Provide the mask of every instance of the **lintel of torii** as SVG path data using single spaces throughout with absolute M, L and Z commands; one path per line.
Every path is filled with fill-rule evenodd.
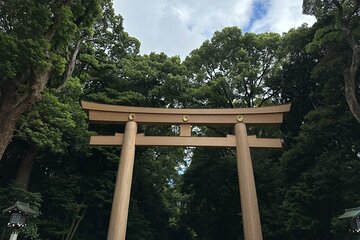
M 125 124 L 124 134 L 116 133 L 112 136 L 91 136 L 90 145 L 99 146 L 122 146 L 120 160 L 114 194 L 107 240 L 125 240 L 131 185 L 135 154 L 135 146 L 165 146 L 188 147 L 236 147 L 236 154 L 244 234 L 244 240 L 262 240 L 262 235 L 255 183 L 250 152 L 250 147 L 259 148 L 282 148 L 281 140 L 274 138 L 259 138 L 247 135 L 247 126 L 251 125 L 276 124 L 282 123 L 284 113 L 290 111 L 290 104 L 267 107 L 222 109 L 184 109 L 133 107 L 95 103 L 83 101 L 82 106 L 88 113 L 90 122 L 105 124 Z M 142 133 L 137 133 L 138 124 L 161 124 L 176 125 L 180 127 L 179 136 L 146 136 Z M 234 126 L 234 135 L 227 135 L 223 137 L 200 137 L 192 136 L 192 126 L 203 126 L 201 125 Z
M 83 109 L 87 110 L 89 114 L 89 118 L 90 122 L 98 123 L 119 124 L 123 124 L 130 120 L 135 121 L 140 124 L 167 124 L 178 125 L 182 124 L 199 125 L 232 125 L 236 123 L 241 122 L 251 125 L 264 124 L 280 124 L 283 120 L 283 113 L 290 111 L 290 104 L 286 104 L 277 106 L 250 108 L 216 109 L 185 109 L 138 107 L 133 107 L 95 103 L 91 102 L 82 101 L 82 105 Z
M 135 121 L 140 124 L 171 124 L 180 126 L 180 136 L 146 136 L 143 134 L 137 134 L 135 144 L 138 146 L 167 146 L 190 147 L 236 147 L 236 140 L 234 135 L 226 135 L 226 137 L 191 137 L 191 125 L 232 125 L 239 122 L 243 122 L 249 125 L 266 124 L 278 124 L 282 122 L 283 118 L 283 113 L 289 111 L 290 104 L 269 107 L 251 108 L 225 109 L 177 109 L 157 108 L 135 107 L 101 104 L 83 101 L 82 105 L 84 109 L 88 110 L 90 122 L 98 123 L 117 124 L 123 124 L 129 121 Z M 117 133 L 113 136 L 91 136 L 90 145 L 99 146 L 103 145 L 110 146 L 121 146 L 123 141 L 123 134 Z M 248 136 L 249 146 L 257 148 L 282 148 L 281 139 L 267 138 L 258 138 L 255 136 Z

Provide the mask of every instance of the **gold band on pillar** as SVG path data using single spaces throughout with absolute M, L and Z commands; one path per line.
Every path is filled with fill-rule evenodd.
M 113 200 L 110 220 L 108 232 L 107 240 L 125 240 L 127 223 L 129 205 L 132 179 L 134 162 L 135 152 L 135 144 L 137 129 L 137 123 L 134 121 L 130 121 L 126 123 L 121 153 L 116 182 Z
M 236 147 L 237 163 L 239 184 L 243 224 L 244 234 L 244 240 L 263 240 L 262 235 L 260 218 L 254 177 L 252 164 L 248 139 L 246 127 L 246 123 L 240 122 L 235 124 Z

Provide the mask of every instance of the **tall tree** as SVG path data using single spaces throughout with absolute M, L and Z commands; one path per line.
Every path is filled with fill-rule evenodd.
M 16 124 L 23 113 L 29 110 L 32 105 L 39 99 L 51 76 L 61 75 L 67 70 L 66 79 L 73 68 L 81 39 L 90 34 L 94 21 L 100 13 L 103 1 L 97 0 L 86 1 L 82 0 L 52 1 L 17 0 L 0 1 L 0 77 L 0 136 L 0 160 L 13 135 Z
M 74 45 L 68 45 L 64 51 L 65 67 L 57 72 L 52 71 L 46 88 L 42 93 L 41 101 L 37 102 L 31 110 L 22 115 L 17 125 L 16 133 L 10 146 L 10 151 L 3 157 L 7 160 L 19 158 L 20 164 L 16 174 L 15 183 L 30 191 L 37 191 L 47 199 L 52 199 L 52 201 L 45 201 L 41 208 L 46 213 L 52 213 L 47 217 L 43 217 L 38 224 L 41 228 L 40 234 L 44 237 L 51 239 L 60 238 L 70 240 L 77 236 L 79 230 L 89 208 L 95 209 L 98 219 L 102 217 L 107 221 L 108 217 L 106 212 L 99 210 L 99 203 L 110 207 L 112 188 L 106 188 L 113 179 L 109 175 L 106 164 L 103 172 L 99 167 L 86 163 L 88 157 L 94 154 L 88 147 L 88 134 L 86 116 L 79 103 L 82 96 L 84 87 L 80 82 L 91 81 L 95 69 L 101 71 L 100 66 L 112 66 L 118 60 L 129 54 L 136 54 L 140 43 L 123 31 L 122 20 L 121 16 L 115 15 L 111 1 L 102 1 L 100 5 L 102 13 L 94 17 L 94 22 L 86 29 L 82 29 L 83 35 L 74 34 L 75 41 Z M 110 153 L 102 154 L 95 151 L 95 155 L 100 159 L 105 157 L 112 158 Z M 98 235 L 92 235 L 93 239 L 104 238 L 106 233 L 100 230 Z M 17 165 L 19 161 L 12 161 L 12 165 Z M 90 168 L 82 168 L 87 164 Z M 100 172 L 92 172 L 93 168 Z M 11 181 L 11 176 L 5 181 Z M 104 197 L 104 192 L 110 193 Z M 100 228 L 106 228 L 104 223 Z M 95 165 L 100 163 L 94 160 Z M 5 160 L 5 165 L 10 162 Z M 97 178 L 92 177 L 97 174 Z M 30 183 L 30 174 L 32 179 Z
M 17 127 L 16 139 L 20 138 L 28 144 L 25 150 L 16 150 L 22 153 L 20 159 L 20 165 L 15 182 L 20 185 L 26 188 L 28 184 L 33 164 L 38 156 L 43 153 L 43 150 L 61 153 L 65 153 L 68 143 L 64 137 L 69 139 L 68 133 L 72 132 L 69 128 L 75 127 L 80 130 L 77 135 L 80 136 L 87 132 L 86 127 L 79 123 L 84 120 L 79 112 L 79 99 L 81 95 L 81 88 L 76 78 L 72 78 L 72 76 L 78 76 L 84 78 L 88 78 L 92 75 L 87 66 L 94 61 L 100 64 L 107 65 L 120 59 L 126 55 L 136 53 L 139 45 L 138 41 L 123 31 L 121 16 L 115 14 L 111 2 L 105 1 L 101 4 L 102 10 L 102 14 L 96 18 L 93 26 L 94 34 L 84 34 L 77 39 L 72 51 L 68 46 L 66 52 L 66 57 L 68 61 L 64 72 L 58 75 L 52 74 L 48 84 L 48 89 L 44 91 L 43 98 L 31 111 L 21 117 Z M 98 49 L 95 51 L 89 51 L 89 49 Z M 74 66 L 76 61 L 78 66 Z M 68 85 L 66 81 L 70 81 Z
M 345 239 L 346 231 L 335 230 L 332 226 L 332 221 L 346 208 L 358 204 L 357 192 L 353 186 L 358 180 L 355 176 L 359 168 L 356 155 L 359 151 L 359 127 L 347 107 L 347 103 L 340 90 L 343 85 L 343 77 L 341 69 L 347 68 L 351 51 L 341 37 L 342 33 L 327 27 L 330 19 L 323 19 L 310 28 L 304 26 L 298 29 L 293 29 L 284 36 L 284 44 L 287 55 L 287 60 L 283 65 L 279 85 L 283 97 L 288 99 L 295 104 L 287 118 L 284 129 L 286 137 L 285 153 L 282 158 L 279 170 L 283 180 L 279 187 L 282 197 L 278 207 L 284 228 L 279 232 L 284 239 L 336 239 L 335 233 Z
M 273 33 L 267 33 L 261 34 L 247 33 L 243 34 L 239 28 L 235 27 L 229 27 L 215 33 L 211 40 L 205 41 L 200 48 L 193 51 L 186 59 L 184 63 L 190 71 L 189 80 L 194 89 L 191 93 L 192 94 L 194 103 L 200 106 L 208 105 L 212 107 L 224 107 L 228 108 L 260 106 L 273 99 L 277 96 L 277 92 L 268 87 L 270 82 L 274 77 L 279 67 L 280 59 L 278 55 L 278 51 L 280 40 L 280 35 Z
M 273 81 L 271 81 L 271 87 L 281 93 L 281 99 L 291 102 L 291 111 L 286 114 L 286 120 L 282 125 L 282 130 L 286 135 L 284 136 L 287 143 L 292 140 L 294 136 L 297 136 L 304 119 L 304 117 L 308 112 L 317 108 L 321 101 L 321 90 L 325 81 L 322 79 L 312 79 L 312 73 L 314 68 L 317 64 L 322 56 L 321 51 L 314 51 L 310 52 L 306 50 L 309 43 L 311 43 L 318 28 L 316 27 L 309 28 L 306 24 L 296 29 L 290 29 L 282 38 L 280 50 L 284 58 L 281 64 L 281 71 L 279 71 L 279 76 Z
M 303 9 L 304 13 L 315 15 L 319 19 L 331 16 L 336 18 L 335 24 L 331 25 L 327 25 L 331 28 L 334 28 L 340 30 L 344 39 L 348 44 L 352 52 L 348 65 L 343 71 L 343 75 L 345 88 L 345 95 L 349 108 L 356 120 L 360 123 L 360 104 L 358 99 L 359 97 L 359 76 L 358 71 L 360 64 L 359 24 L 360 16 L 360 0 L 303 0 Z
M 45 90 L 39 103 L 35 105 L 31 111 L 21 117 L 15 137 L 17 141 L 23 141 L 25 144 L 25 149 L 20 158 L 20 165 L 15 179 L 15 183 L 22 186 L 26 189 L 28 185 L 33 165 L 38 157 L 45 153 L 46 154 L 53 153 L 62 155 L 74 148 L 78 148 L 82 153 L 87 147 L 86 141 L 89 134 L 87 129 L 86 116 L 79 104 L 80 97 L 82 96 L 82 86 L 77 79 L 71 79 L 65 84 L 61 93 L 55 91 Z

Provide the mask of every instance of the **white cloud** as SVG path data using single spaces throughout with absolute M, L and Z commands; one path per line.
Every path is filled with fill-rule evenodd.
M 255 32 L 275 32 L 280 33 L 287 32 L 291 28 L 300 26 L 304 23 L 311 25 L 316 21 L 315 17 L 302 14 L 302 0 L 270 0 L 262 0 L 262 2 L 266 2 L 268 4 L 268 8 L 267 12 L 265 16 L 255 21 L 254 22 L 250 30 L 250 31 Z
M 141 53 L 146 54 L 153 52 L 164 52 L 169 55 L 180 55 L 183 59 L 194 49 L 199 47 L 205 39 L 210 39 L 215 30 L 220 30 L 227 26 L 238 26 L 243 29 L 249 29 L 256 32 L 270 31 L 281 32 L 287 31 L 291 27 L 299 26 L 304 22 L 313 22 L 313 18 L 301 15 L 301 4 L 302 0 L 230 0 L 224 1 L 212 0 L 114 0 L 115 11 L 124 17 L 124 26 L 126 31 L 131 35 L 139 39 L 142 44 L 141 49 Z M 255 20 L 252 16 L 255 4 L 262 4 L 268 8 L 267 13 L 261 19 Z

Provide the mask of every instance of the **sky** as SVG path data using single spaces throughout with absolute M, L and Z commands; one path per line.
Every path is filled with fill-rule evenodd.
M 130 35 L 135 37 L 140 40 L 141 44 L 140 54 L 148 54 L 153 51 L 157 53 L 164 52 L 169 56 L 178 55 L 183 59 L 193 50 L 200 47 L 203 42 L 207 39 L 211 39 L 214 32 L 222 30 L 224 27 L 237 26 L 245 32 L 253 32 L 257 33 L 268 32 L 274 32 L 281 33 L 286 32 L 291 28 L 298 27 L 305 23 L 310 26 L 315 22 L 315 18 L 311 16 L 302 15 L 302 0 L 114 0 L 114 6 L 116 13 L 122 15 L 124 19 L 124 28 Z

